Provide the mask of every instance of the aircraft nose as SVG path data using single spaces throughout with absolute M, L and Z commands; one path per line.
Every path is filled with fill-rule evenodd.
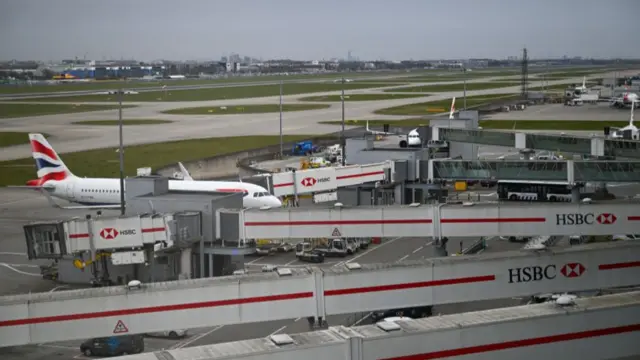
M 270 206 L 277 207 L 281 207 L 282 205 L 282 203 L 277 197 L 273 196 L 271 198 L 272 205 Z

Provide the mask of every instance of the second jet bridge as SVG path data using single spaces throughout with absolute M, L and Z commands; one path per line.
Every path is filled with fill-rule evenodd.
M 640 202 L 629 202 L 612 201 L 597 203 L 483 203 L 364 207 L 350 208 L 333 208 L 249 210 L 219 210 L 238 214 L 240 237 L 246 239 L 273 238 L 382 237 L 434 237 L 531 236 L 546 235 L 550 236 L 635 234 L 640 232 Z
M 368 265 L 346 264 L 329 268 L 304 268 L 280 269 L 276 272 L 181 281 L 0 297 L 0 347 L 118 335 L 123 333 L 136 334 L 177 329 L 289 319 L 301 317 L 321 317 L 358 312 L 526 296 L 543 293 L 602 289 L 640 285 L 640 243 L 630 241 L 616 243 L 587 245 L 561 250 L 507 252 L 480 256 L 435 258 L 430 260 Z

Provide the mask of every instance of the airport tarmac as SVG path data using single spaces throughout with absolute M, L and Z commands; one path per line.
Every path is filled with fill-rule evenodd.
M 564 120 L 581 120 L 604 121 L 628 121 L 630 116 L 630 109 L 621 109 L 610 107 L 607 102 L 595 104 L 585 104 L 581 106 L 566 106 L 563 104 L 549 104 L 540 106 L 536 105 L 527 107 L 523 110 L 518 110 L 493 114 L 487 116 L 482 119 L 499 120 L 549 120 L 553 121 Z
M 3 201 L 0 205 L 0 230 L 4 236 L 0 240 L 0 262 L 9 266 L 0 265 L 0 295 L 32 292 L 61 291 L 69 287 L 41 279 L 37 265 L 47 261 L 32 262 L 26 259 L 26 246 L 22 229 L 23 225 L 33 221 L 49 221 L 84 215 L 86 212 L 53 209 L 41 195 L 32 191 L 1 188 L 0 195 Z M 279 321 L 197 329 L 190 330 L 190 334 L 186 339 L 175 340 L 154 338 L 146 340 L 146 347 L 148 351 L 208 344 L 267 336 L 277 332 L 302 332 L 310 330 L 305 318 Z M 338 266 L 346 262 L 357 262 L 363 264 L 425 259 L 435 256 L 431 240 L 420 238 L 397 238 L 388 240 L 379 245 L 372 245 L 352 256 L 344 258 L 329 258 L 321 267 Z M 79 344 L 83 341 L 68 341 L 35 346 L 15 347 L 7 350 L 3 358 L 8 360 L 80 359 L 85 358 L 79 352 Z M 310 264 L 298 261 L 293 253 L 287 253 L 263 257 L 248 257 L 246 260 L 249 271 L 259 271 L 263 265 L 290 266 L 309 266 Z M 330 325 L 352 325 L 367 314 L 330 316 L 327 320 Z M 458 238 L 449 240 L 448 251 L 454 253 L 472 244 L 477 239 L 469 238 Z M 436 312 L 445 313 L 468 311 L 481 305 L 462 305 L 436 307 Z M 492 240 L 487 251 L 502 251 L 516 249 L 521 246 L 506 242 Z M 514 305 L 512 300 L 505 302 L 489 302 L 485 305 L 490 307 Z
M 128 145 L 197 138 L 256 135 L 275 135 L 279 133 L 279 113 L 241 115 L 176 115 L 160 114 L 159 112 L 173 108 L 209 106 L 213 107 L 239 105 L 278 103 L 279 97 L 272 97 L 191 102 L 137 103 L 138 107 L 123 109 L 125 119 L 145 118 L 170 120 L 174 123 L 164 124 L 126 127 L 124 134 L 124 143 Z M 104 110 L 104 111 L 17 118 L 0 119 L 0 131 L 44 132 L 52 136 L 52 143 L 60 153 L 118 146 L 118 127 L 70 125 L 73 121 L 118 119 L 117 110 Z M 317 124 L 321 121 L 334 120 L 341 118 L 341 104 L 334 103 L 327 109 L 283 113 L 283 133 L 288 134 L 319 134 L 335 132 L 338 126 Z M 376 109 L 422 102 L 448 99 L 454 96 L 462 96 L 463 91 L 433 94 L 425 97 L 347 103 L 344 110 L 348 119 L 375 119 L 406 118 L 406 116 L 390 116 L 373 114 Z M 4 148 L 0 155 L 0 161 L 27 157 L 30 152 L 28 144 Z M 518 85 L 506 88 L 468 91 L 468 96 L 514 92 L 520 91 Z M 312 94 L 284 96 L 284 104 L 297 102 L 299 98 Z M 335 92 L 313 93 L 314 96 L 339 94 Z M 360 93 L 364 90 L 350 90 L 345 93 L 352 94 Z M 557 80 L 556 83 L 567 83 L 569 80 Z

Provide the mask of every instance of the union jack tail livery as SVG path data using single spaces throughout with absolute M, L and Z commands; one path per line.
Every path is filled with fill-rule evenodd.
M 455 102 L 456 98 L 454 97 L 453 96 L 451 106 L 450 108 L 449 119 L 454 119 L 455 109 Z
M 32 155 L 36 163 L 38 180 L 31 180 L 27 182 L 27 186 L 40 186 L 49 180 L 61 181 L 71 177 L 75 177 L 69 170 L 53 148 L 48 142 L 42 134 L 36 134 L 29 134 L 29 138 L 32 151 Z

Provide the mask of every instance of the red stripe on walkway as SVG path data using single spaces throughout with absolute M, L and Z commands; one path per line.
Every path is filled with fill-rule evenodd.
M 312 292 L 297 293 L 234 299 L 189 303 L 137 308 L 74 314 L 38 317 L 0 321 L 0 327 L 4 327 L 45 323 L 92 319 L 119 316 L 168 312 L 173 311 L 198 309 L 247 304 L 309 298 L 314 297 Z M 62 302 L 57 303 L 62 305 Z
M 628 221 L 640 221 L 640 216 L 628 216 Z
M 533 218 L 478 218 L 456 219 L 441 219 L 441 223 L 535 223 L 546 222 L 546 218 L 542 217 L 535 217 Z
M 337 180 L 349 179 L 354 178 L 371 176 L 384 174 L 384 171 L 373 171 L 375 172 L 371 172 L 355 174 L 339 176 L 336 177 Z
M 420 288 L 441 286 L 461 284 L 484 282 L 494 281 L 496 279 L 495 275 L 489 275 L 485 276 L 480 276 L 459 278 L 439 280 L 428 281 L 408 283 L 376 286 L 344 289 L 328 290 L 324 292 L 324 296 L 329 296 L 348 295 L 366 293 L 399 290 Z
M 71 234 L 70 233 L 69 238 L 73 239 L 82 238 L 88 238 L 89 236 L 89 234 L 87 233 L 83 233 L 79 234 Z
M 144 233 L 161 232 L 165 231 L 165 228 L 163 227 L 157 227 L 155 228 L 144 228 L 141 230 L 143 234 Z
M 381 359 L 379 360 L 425 360 L 440 359 L 468 355 L 511 349 L 571 341 L 586 339 L 604 336 L 616 335 L 633 332 L 640 331 L 640 324 L 614 327 L 592 330 L 533 338 L 474 346 L 433 352 L 411 355 Z
M 635 261 L 633 262 L 614 263 L 608 264 L 602 264 L 598 266 L 599 271 L 600 270 L 606 270 L 623 269 L 627 268 L 640 267 L 640 261 Z
M 291 221 L 269 222 L 258 221 L 254 222 L 245 222 L 244 226 L 308 226 L 331 225 L 379 225 L 402 224 L 428 224 L 432 223 L 432 219 L 390 219 L 386 220 L 337 220 L 315 221 Z

